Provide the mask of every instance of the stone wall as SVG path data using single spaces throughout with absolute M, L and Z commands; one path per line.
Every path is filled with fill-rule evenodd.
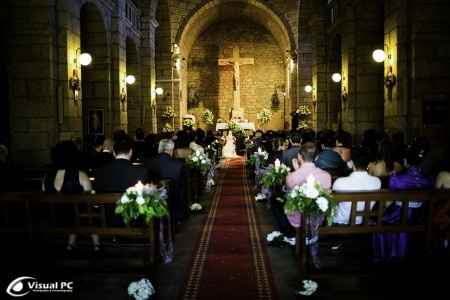
M 273 119 L 264 129 L 283 129 L 284 99 L 280 88 L 286 83 L 284 58 L 283 53 L 270 33 L 259 25 L 241 20 L 229 20 L 212 25 L 202 34 L 194 45 L 188 60 L 188 80 L 189 100 L 196 96 L 200 101 L 199 107 L 190 109 L 189 113 L 194 114 L 200 122 L 202 128 L 206 127 L 201 118 L 201 114 L 206 108 L 212 110 L 215 116 L 224 120 L 229 120 L 233 99 L 233 77 L 234 71 L 232 66 L 218 66 L 218 58 L 233 58 L 233 46 L 239 46 L 240 58 L 254 58 L 254 65 L 244 65 L 240 67 L 241 89 L 241 106 L 244 110 L 245 118 L 257 125 L 256 114 L 264 108 L 271 109 L 271 100 L 275 92 L 280 102 L 279 110 L 273 111 Z M 290 108 L 286 107 L 287 120 Z

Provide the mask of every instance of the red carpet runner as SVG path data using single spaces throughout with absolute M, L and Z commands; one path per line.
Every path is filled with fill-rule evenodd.
M 277 299 L 265 246 L 265 238 L 261 236 L 256 220 L 254 202 L 250 196 L 244 172 L 243 159 L 239 158 L 228 161 L 212 203 L 208 217 L 203 229 L 200 241 L 193 255 L 191 269 L 182 300 L 201 299 L 228 300 L 235 299 Z

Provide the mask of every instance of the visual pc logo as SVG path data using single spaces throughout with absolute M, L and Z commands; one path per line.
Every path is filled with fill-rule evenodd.
M 33 289 L 29 288 L 28 282 L 36 280 L 35 278 L 27 276 L 23 276 L 17 278 L 11 282 L 8 286 L 6 290 L 7 294 L 13 297 L 21 297 L 26 295 L 29 294 L 32 290 Z

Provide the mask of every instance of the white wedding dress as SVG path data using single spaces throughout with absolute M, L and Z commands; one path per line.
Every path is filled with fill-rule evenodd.
M 222 150 L 222 157 L 225 158 L 233 158 L 238 157 L 236 153 L 236 150 L 235 139 L 230 131 L 228 135 L 226 137 L 226 142 Z

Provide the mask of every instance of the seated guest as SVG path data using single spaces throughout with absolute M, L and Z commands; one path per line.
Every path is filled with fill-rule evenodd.
M 78 169 L 80 154 L 75 144 L 71 141 L 65 141 L 56 145 L 54 149 L 52 149 L 52 160 L 55 166 L 54 170 L 49 173 L 45 174 L 42 184 L 42 190 L 45 192 L 58 192 L 64 194 L 76 194 L 91 191 L 92 187 L 89 179 L 85 172 Z M 70 233 L 67 248 L 68 251 L 72 250 L 75 245 L 76 239 L 76 235 Z M 98 235 L 92 234 L 91 236 L 94 246 L 94 251 L 99 251 L 99 239 Z
M 176 136 L 176 146 L 173 154 L 174 158 L 183 159 L 183 160 L 190 156 L 192 153 L 192 149 L 189 148 L 190 144 L 193 140 L 188 132 L 184 131 L 180 131 Z
M 301 137 L 300 133 L 297 131 L 291 135 L 290 140 L 291 147 L 288 149 L 283 151 L 281 156 L 281 160 L 283 164 L 287 165 L 292 170 L 293 170 L 293 166 L 292 161 L 297 158 L 299 152 L 301 141 Z
M 141 166 L 133 166 L 130 160 L 132 156 L 132 149 L 133 143 L 129 137 L 127 137 L 115 142 L 113 150 L 115 159 L 95 170 L 94 175 L 95 178 L 94 185 L 96 192 L 124 192 L 129 187 L 135 185 L 138 181 L 142 181 L 146 180 L 146 169 Z
M 175 145 L 173 141 L 168 139 L 164 139 L 160 141 L 158 151 L 159 154 L 155 157 L 151 159 L 148 159 L 143 163 L 148 171 L 148 175 L 150 179 L 155 179 L 159 180 L 168 179 L 171 181 L 172 186 L 176 188 L 176 192 L 174 197 L 169 197 L 169 200 L 174 202 L 169 204 L 171 211 L 172 221 L 180 222 L 187 217 L 187 205 L 185 189 L 186 187 L 186 173 L 184 163 L 183 161 L 173 158 L 174 150 Z
M 332 149 L 336 146 L 336 139 L 335 135 L 333 131 L 325 131 L 322 135 L 320 142 L 322 150 L 318 155 L 314 163 L 319 168 L 326 171 L 331 174 L 333 178 L 340 177 L 348 175 L 350 171 L 348 168 L 346 163 L 339 154 Z
M 364 148 L 357 147 L 352 149 L 353 171 L 348 177 L 341 177 L 336 180 L 333 185 L 333 191 L 338 192 L 349 192 L 372 191 L 376 191 L 381 189 L 381 181 L 379 178 L 369 175 L 366 170 L 368 162 L 368 156 Z M 349 224 L 351 209 L 351 202 L 340 202 L 337 208 L 333 223 L 342 224 Z M 364 211 L 364 202 L 358 202 L 356 210 L 359 211 Z M 356 220 L 356 224 L 362 224 L 361 216 L 357 216 Z M 375 203 L 371 203 L 371 209 Z
M 202 153 L 204 153 L 204 148 L 201 146 L 202 145 L 198 143 L 198 139 L 197 138 L 189 144 L 189 148 L 194 152 L 199 151 Z
M 286 179 L 286 184 L 289 189 L 293 189 L 295 186 L 304 184 L 309 176 L 313 175 L 320 184 L 322 188 L 327 189 L 331 189 L 331 178 L 330 174 L 323 170 L 315 166 L 313 162 L 316 156 L 316 147 L 314 143 L 308 142 L 303 144 L 298 155 L 298 159 L 293 161 L 294 171 L 289 174 Z M 288 216 L 290 222 L 293 226 L 298 227 L 300 221 L 300 217 L 297 213 L 292 215 Z
M 425 190 L 432 189 L 434 185 L 433 179 L 424 174 L 420 168 L 418 167 L 423 158 L 419 149 L 409 149 L 406 153 L 406 164 L 407 170 L 402 173 L 396 173 L 392 175 L 389 181 L 389 189 L 395 191 L 420 189 Z M 375 234 L 373 238 L 374 246 L 374 252 L 375 260 L 396 260 L 401 259 L 407 254 L 409 235 L 405 233 L 386 233 L 384 234 Z M 396 202 L 387 207 L 383 217 L 383 222 L 390 224 L 396 224 L 401 220 L 402 206 L 402 202 Z M 408 205 L 408 223 L 412 224 L 416 223 L 420 223 L 423 217 L 422 203 L 411 201 Z

